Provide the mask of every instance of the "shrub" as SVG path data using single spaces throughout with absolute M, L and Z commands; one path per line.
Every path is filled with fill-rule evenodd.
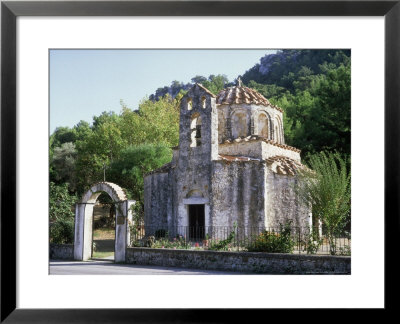
M 60 244 L 69 244 L 73 243 L 74 237 L 74 220 L 72 219 L 68 219 L 64 218 L 66 219 L 60 219 L 58 220 L 54 223 L 50 225 L 50 235 L 51 243 Z
M 343 256 L 350 256 L 351 254 L 351 247 L 349 246 L 345 246 L 343 247 L 339 247 L 338 250 L 338 255 Z
M 151 247 L 154 248 L 160 248 L 181 249 L 188 249 L 189 245 L 185 238 L 181 235 L 176 235 L 178 236 L 172 239 L 174 240 L 170 241 L 167 237 L 163 237 L 159 239 L 154 240 L 154 241 Z M 166 236 L 168 236 L 168 232 L 166 232 Z
M 324 230 L 329 242 L 330 253 L 335 256 L 337 248 L 335 240 L 336 234 L 344 228 L 350 220 L 351 200 L 351 173 L 348 167 L 349 162 L 346 157 L 338 153 L 326 153 L 322 152 L 309 157 L 309 165 L 311 169 L 298 170 L 299 181 L 295 189 L 301 203 L 306 207 L 312 206 L 313 217 L 322 221 Z
M 295 241 L 291 238 L 291 223 L 289 222 L 284 226 L 280 225 L 280 231 L 279 233 L 267 231 L 262 232 L 261 234 L 257 236 L 249 243 L 248 247 L 248 251 L 253 252 L 259 252 L 282 253 L 292 253 L 295 245 Z
M 74 216 L 73 207 L 76 200 L 76 196 L 70 194 L 68 190 L 68 184 L 57 185 L 50 181 L 49 196 L 49 206 L 50 228 L 49 230 L 50 234 L 50 243 L 65 244 L 73 243 L 74 237 Z
M 317 232 L 313 232 L 309 234 L 308 233 L 305 237 L 305 240 L 303 241 L 304 249 L 307 253 L 308 254 L 316 254 L 323 242 L 323 239 L 319 237 Z
M 210 240 L 208 248 L 209 250 L 224 251 L 230 251 L 232 247 L 232 242 L 234 241 L 236 234 L 237 224 L 235 221 L 233 230 L 230 233 L 226 239 L 222 240 Z

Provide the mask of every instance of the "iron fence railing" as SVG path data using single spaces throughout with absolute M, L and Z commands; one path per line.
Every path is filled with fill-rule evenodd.
M 274 227 L 252 227 L 230 226 L 176 226 L 130 225 L 130 247 L 137 247 L 167 248 L 178 249 L 199 249 L 223 251 L 243 251 L 289 253 L 327 254 L 336 255 L 351 255 L 351 241 L 350 232 L 342 231 L 329 232 L 320 228 L 298 227 L 286 225 Z

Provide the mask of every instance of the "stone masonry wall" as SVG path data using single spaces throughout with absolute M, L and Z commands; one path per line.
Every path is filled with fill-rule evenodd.
M 258 159 L 262 159 L 262 152 L 261 139 L 256 141 L 250 141 L 234 142 L 227 144 L 219 144 L 219 154 L 250 157 Z
M 172 213 L 171 198 L 170 173 L 156 173 L 148 175 L 144 179 L 144 189 L 145 213 L 144 220 L 146 225 L 151 226 L 166 226 L 168 223 L 168 219 L 171 218 Z
M 259 253 L 255 252 L 226 252 L 206 251 L 184 250 L 162 249 L 138 248 L 128 248 L 126 254 L 126 263 L 141 265 L 150 265 L 170 267 L 179 267 L 211 270 L 234 271 L 248 273 L 281 274 L 351 274 L 351 258 L 343 256 L 322 256 L 310 255 Z
M 218 117 L 216 108 L 215 97 L 205 89 L 198 85 L 196 85 L 182 98 L 180 110 L 180 122 L 179 155 L 176 167 L 174 170 L 174 185 L 172 189 L 173 199 L 176 207 L 173 217 L 174 225 L 181 226 L 188 226 L 188 217 L 187 206 L 184 202 L 184 199 L 191 198 L 192 193 L 196 193 L 196 197 L 201 197 L 206 202 L 210 200 L 210 184 L 212 160 L 217 159 L 218 153 Z M 197 132 L 193 121 L 197 119 L 201 119 L 201 126 Z M 195 130 L 196 136 L 200 135 L 200 141 L 195 145 L 193 133 Z M 207 214 L 206 217 L 206 225 L 208 221 Z
M 243 140 L 239 142 L 235 142 L 224 144 L 219 144 L 219 154 L 238 156 L 243 156 L 255 158 L 264 160 L 274 156 L 284 156 L 292 159 L 299 162 L 301 160 L 299 152 L 294 151 L 271 144 L 265 142 L 261 140 L 255 140 L 245 141 Z
M 211 210 L 212 220 L 211 225 L 233 226 L 233 222 L 237 221 L 238 227 L 261 227 L 264 223 L 265 208 L 264 189 L 264 183 L 265 163 L 257 161 L 245 162 L 241 162 L 213 161 L 212 178 L 212 205 Z
M 283 175 L 277 174 L 268 169 L 266 180 L 266 189 L 267 193 L 266 211 L 267 217 L 265 227 L 277 227 L 281 224 L 284 224 L 291 220 L 293 226 L 304 228 L 310 227 L 311 218 L 309 214 L 311 211 L 300 203 L 294 191 L 294 185 L 297 180 L 294 176 Z
M 50 244 L 49 251 L 49 258 L 53 260 L 73 260 L 74 258 L 74 245 L 72 244 Z

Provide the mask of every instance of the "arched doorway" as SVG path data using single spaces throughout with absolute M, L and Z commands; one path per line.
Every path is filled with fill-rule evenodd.
M 74 252 L 74 260 L 87 260 L 91 258 L 92 252 L 93 226 L 93 208 L 97 200 L 101 193 L 107 193 L 113 201 L 116 207 L 115 244 L 115 249 L 114 262 L 125 262 L 125 251 L 130 238 L 129 235 L 129 228 L 128 223 L 133 219 L 130 211 L 130 207 L 135 201 L 127 199 L 126 194 L 122 188 L 115 184 L 107 182 L 100 182 L 93 185 L 83 196 L 81 201 L 75 205 L 75 229 Z

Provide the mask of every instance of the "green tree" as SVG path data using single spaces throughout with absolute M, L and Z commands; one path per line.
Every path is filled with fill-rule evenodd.
M 197 83 L 202 84 L 202 83 L 207 81 L 207 78 L 203 76 L 198 75 L 194 77 L 191 80 L 192 83 Z
M 91 128 L 89 123 L 85 121 L 82 120 L 75 125 L 73 129 L 75 130 L 76 136 L 76 140 L 82 141 L 89 137 L 92 132 L 92 128 Z
M 68 127 L 57 127 L 55 131 L 53 133 L 50 138 L 50 140 L 52 147 L 57 147 L 63 144 L 64 143 L 71 142 L 75 142 L 76 138 L 76 132 L 75 130 Z
M 339 231 L 343 230 L 346 224 L 349 220 L 351 193 L 351 174 L 347 167 L 348 162 L 338 153 L 326 152 L 321 152 L 310 157 L 308 163 L 311 169 L 299 170 L 299 181 L 296 187 L 296 191 L 301 202 L 306 206 L 312 206 L 313 217 L 322 221 L 324 227 L 329 241 L 331 254 L 336 254 L 336 245 L 335 238 Z
M 179 139 L 179 115 L 181 92 L 173 100 L 168 94 L 157 101 L 147 100 L 143 100 L 139 106 L 139 110 L 132 110 L 122 103 L 121 126 L 121 134 L 128 145 L 137 145 L 145 143 L 162 143 L 171 147 L 178 145 Z
M 326 76 L 317 81 L 315 85 L 314 95 L 316 99 L 314 107 L 310 112 L 309 124 L 307 128 L 307 134 L 309 139 L 316 151 L 328 150 L 332 151 L 336 150 L 346 154 L 350 154 L 351 130 L 351 74 L 350 65 L 346 66 L 342 65 L 337 68 L 326 68 Z
M 248 87 L 254 89 L 265 97 L 269 99 L 278 97 L 278 98 L 282 96 L 287 90 L 283 87 L 276 86 L 275 84 L 261 84 L 252 80 L 248 83 Z
M 74 143 L 70 142 L 65 142 L 59 147 L 55 147 L 50 161 L 52 170 L 50 180 L 59 184 L 62 183 L 68 183 L 70 191 L 75 191 L 76 187 L 75 167 L 77 152 Z
M 202 85 L 208 89 L 211 92 L 216 95 L 222 90 L 224 89 L 226 84 L 228 83 L 228 79 L 226 75 L 210 75 L 208 79 L 202 82 Z
M 350 121 L 351 113 L 351 88 L 350 65 L 342 65 L 338 67 L 325 64 L 321 69 L 326 74 L 314 75 L 309 75 L 310 71 L 307 69 L 300 70 L 299 73 L 307 76 L 299 76 L 294 82 L 296 88 L 293 92 L 287 91 L 281 91 L 274 96 L 268 98 L 272 103 L 284 109 L 284 121 L 285 139 L 288 144 L 296 147 L 302 150 L 303 156 L 322 151 L 338 151 L 350 156 L 351 125 Z M 255 85 L 263 95 L 268 87 L 251 82 L 249 83 Z
M 67 184 L 57 185 L 50 181 L 49 192 L 49 207 L 50 229 L 50 242 L 53 243 L 62 244 L 73 243 L 74 233 L 74 213 L 73 208 L 76 201 L 76 196 L 72 195 L 69 193 Z
M 119 126 L 114 119 L 106 122 L 99 124 L 95 130 L 83 141 L 77 141 L 76 147 L 78 151 L 76 165 L 76 172 L 78 193 L 81 194 L 95 182 L 103 181 L 103 167 L 104 165 L 108 166 L 113 160 L 118 158 L 120 151 L 126 146 L 127 142 L 123 137 Z
M 122 151 L 118 160 L 112 161 L 109 172 L 109 179 L 123 187 L 131 194 L 132 198 L 143 203 L 144 175 L 149 172 L 160 167 L 165 164 L 171 161 L 172 155 L 172 150 L 164 144 L 141 144 L 143 145 L 130 146 Z
M 93 116 L 93 127 L 92 125 L 93 130 L 96 130 L 103 125 L 108 124 L 108 125 L 113 124 L 118 124 L 120 116 L 116 113 L 112 111 L 106 112 L 105 110 L 101 115 L 97 116 Z

